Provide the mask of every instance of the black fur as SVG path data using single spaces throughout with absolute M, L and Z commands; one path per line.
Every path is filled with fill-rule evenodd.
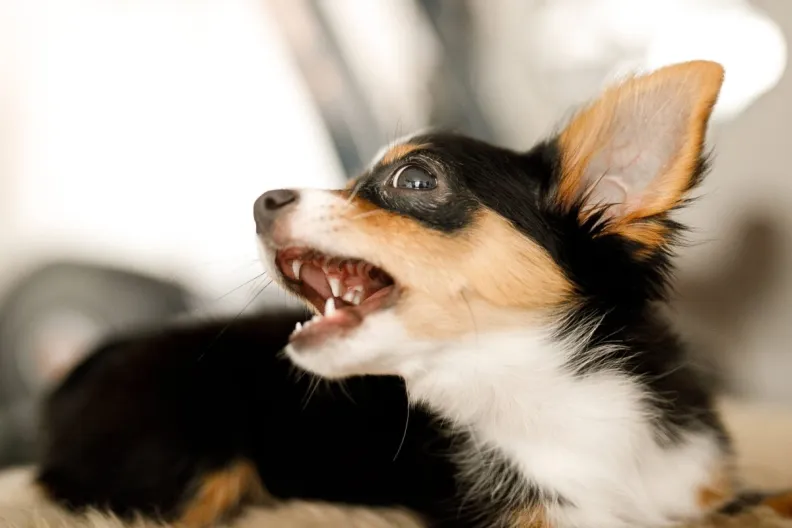
M 50 398 L 45 411 L 46 438 L 39 480 L 54 498 L 77 510 L 90 506 L 106 507 L 123 517 L 138 513 L 171 519 L 177 518 L 194 482 L 242 456 L 254 462 L 269 493 L 278 498 L 305 498 L 373 506 L 405 506 L 423 514 L 435 526 L 468 526 L 465 515 L 461 515 L 449 446 L 466 440 L 444 430 L 432 415 L 420 408 L 409 409 L 402 380 L 388 377 L 353 378 L 340 385 L 322 382 L 318 387 L 310 376 L 302 375 L 279 353 L 300 317 L 266 315 L 237 321 L 226 328 L 226 321 L 172 329 L 118 340 L 104 346 L 77 368 Z M 473 502 L 467 510 L 470 519 L 482 515 Z

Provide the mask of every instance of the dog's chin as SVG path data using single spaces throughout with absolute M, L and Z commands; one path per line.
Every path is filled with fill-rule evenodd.
M 369 374 L 362 364 L 349 362 L 339 350 L 343 345 L 343 340 L 336 340 L 340 342 L 332 342 L 306 348 L 289 344 L 284 351 L 294 365 L 306 371 L 327 379 L 342 379 L 354 376 Z
M 338 379 L 361 375 L 391 375 L 400 373 L 402 364 L 409 356 L 405 354 L 410 348 L 411 343 L 398 320 L 393 307 L 369 316 L 361 323 L 348 330 L 335 328 L 335 334 L 314 336 L 305 331 L 293 338 L 285 350 L 286 355 L 296 365 L 305 370 L 328 379 Z

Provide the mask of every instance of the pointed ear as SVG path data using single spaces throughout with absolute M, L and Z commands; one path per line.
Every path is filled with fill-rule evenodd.
M 607 222 L 606 229 L 646 243 L 660 243 L 662 235 L 647 226 L 645 220 L 667 212 L 683 202 L 684 196 L 696 183 L 702 169 L 702 151 L 708 121 L 723 81 L 723 68 L 715 62 L 695 61 L 665 67 L 647 75 L 630 79 L 605 91 L 599 99 L 578 113 L 558 137 L 561 164 L 556 199 L 565 210 L 579 209 L 582 222 L 595 210 L 601 210 Z

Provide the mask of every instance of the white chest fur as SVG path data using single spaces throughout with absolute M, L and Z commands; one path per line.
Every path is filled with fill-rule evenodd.
M 716 439 L 708 434 L 691 435 L 673 447 L 659 446 L 650 422 L 651 409 L 645 402 L 646 395 L 637 381 L 616 370 L 604 370 L 584 376 L 573 375 L 565 365 L 570 349 L 537 334 L 513 333 L 478 337 L 469 343 L 457 343 L 421 359 L 420 364 L 406 365 L 404 373 L 412 399 L 426 403 L 455 424 L 470 431 L 477 445 L 464 459 L 471 462 L 464 473 L 471 478 L 498 479 L 487 473 L 487 467 L 476 467 L 476 450 L 498 448 L 521 472 L 526 480 L 546 491 L 557 492 L 569 502 L 568 506 L 549 506 L 548 516 L 557 527 L 610 528 L 669 525 L 699 513 L 696 493 L 710 482 L 720 460 Z

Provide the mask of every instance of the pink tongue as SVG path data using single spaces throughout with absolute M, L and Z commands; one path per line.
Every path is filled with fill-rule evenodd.
M 314 265 L 304 264 L 300 272 L 300 276 L 301 280 L 325 298 L 332 297 L 332 292 L 323 271 Z

